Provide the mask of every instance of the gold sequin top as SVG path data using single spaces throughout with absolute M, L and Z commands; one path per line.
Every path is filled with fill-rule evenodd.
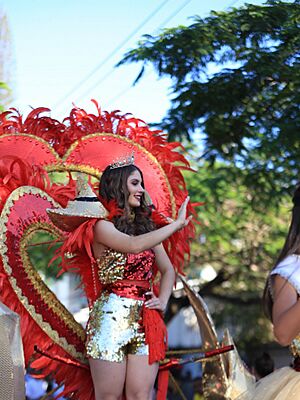
M 153 250 L 146 250 L 138 254 L 124 253 L 119 252 L 112 249 L 107 249 L 97 261 L 99 279 L 105 290 L 112 291 L 123 297 L 138 298 L 144 299 L 144 293 L 150 289 L 150 282 L 153 276 L 153 269 L 155 261 L 155 256 Z M 148 281 L 149 284 L 141 289 L 139 285 L 125 284 L 124 281 L 130 281 L 143 284 Z

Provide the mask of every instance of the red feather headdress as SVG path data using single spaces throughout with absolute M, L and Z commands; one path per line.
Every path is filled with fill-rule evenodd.
M 50 110 L 46 108 L 36 108 L 24 119 L 14 108 L 0 115 L 0 205 L 2 223 L 0 227 L 1 255 L 0 272 L 4 277 L 0 294 L 1 300 L 21 316 L 21 325 L 26 361 L 36 359 L 32 366 L 42 369 L 45 375 L 52 373 L 58 383 L 63 383 L 67 397 L 83 400 L 93 400 L 93 392 L 90 374 L 84 355 L 84 331 L 43 282 L 29 259 L 26 246 L 33 232 L 40 230 L 51 231 L 58 240 L 64 240 L 64 246 L 71 243 L 86 249 L 86 257 L 91 258 L 90 245 L 94 220 L 90 220 L 71 233 L 74 237 L 65 242 L 66 234 L 53 226 L 46 212 L 47 208 L 60 206 L 65 207 L 68 201 L 75 197 L 75 183 L 70 172 L 77 171 L 99 178 L 105 167 L 116 159 L 134 151 L 136 165 L 143 171 L 145 186 L 154 204 L 153 220 L 158 227 L 168 223 L 169 218 L 175 219 L 177 210 L 187 195 L 182 171 L 191 168 L 181 152 L 183 146 L 179 143 L 169 143 L 162 131 L 150 129 L 148 125 L 128 114 L 123 115 L 118 112 L 102 112 L 94 100 L 97 111 L 95 115 L 78 108 L 72 109 L 69 116 L 61 122 L 43 114 Z M 190 224 L 165 241 L 164 245 L 176 270 L 180 272 L 190 252 L 189 239 L 194 236 L 194 225 Z M 86 260 L 75 260 L 71 264 L 81 276 L 88 300 L 93 301 L 99 289 L 92 269 L 81 267 Z M 69 182 L 63 186 L 50 181 L 52 171 L 69 172 Z M 194 214 L 194 207 L 189 203 L 188 212 Z M 37 344 L 40 351 L 36 353 L 33 346 Z M 113 208 L 111 214 L 119 211 Z M 69 269 L 69 264 L 63 267 Z

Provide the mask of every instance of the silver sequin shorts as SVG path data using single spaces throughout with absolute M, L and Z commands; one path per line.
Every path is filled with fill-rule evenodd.
M 108 361 L 117 362 L 123 362 L 128 354 L 145 355 L 149 354 L 148 346 L 145 342 L 145 337 L 141 325 L 141 314 L 144 301 L 129 298 L 121 297 L 113 293 L 108 294 L 104 292 L 95 302 L 90 312 L 89 320 L 87 326 L 87 334 L 86 349 L 87 357 Z

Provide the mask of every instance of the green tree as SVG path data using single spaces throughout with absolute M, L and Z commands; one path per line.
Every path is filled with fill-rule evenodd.
M 290 207 L 290 200 L 287 195 L 281 199 L 281 205 L 265 207 L 264 205 L 253 207 L 253 200 L 257 193 L 245 185 L 243 177 L 240 170 L 235 166 L 220 162 L 216 163 L 214 170 L 209 169 L 206 162 L 198 168 L 197 173 L 186 173 L 186 180 L 192 202 L 202 200 L 205 204 L 198 209 L 199 219 L 201 223 L 197 228 L 196 240 L 192 244 L 190 263 L 186 272 L 190 278 L 194 278 L 198 285 L 199 293 L 203 296 L 207 296 L 216 300 L 212 309 L 214 321 L 220 326 L 229 325 L 235 328 L 234 335 L 240 348 L 268 342 L 272 337 L 267 320 L 263 316 L 261 304 L 261 298 L 267 275 L 274 264 L 281 248 L 287 231 Z M 188 305 L 187 298 L 172 296 L 167 316 L 169 320 L 182 307 Z M 209 269 L 216 273 L 212 280 L 206 280 L 204 272 Z M 234 181 L 231 176 L 237 176 Z
M 299 0 L 292 2 L 272 0 L 261 6 L 248 4 L 240 8 L 234 8 L 227 12 L 213 12 L 206 18 L 194 17 L 194 23 L 189 26 L 180 26 L 165 30 L 158 36 L 145 35 L 136 48 L 127 53 L 118 65 L 134 62 L 142 62 L 143 66 L 137 80 L 141 78 L 148 63 L 152 64 L 161 77 L 170 77 L 172 81 L 171 94 L 171 106 L 166 116 L 159 125 L 169 133 L 171 139 L 192 138 L 196 132 L 200 137 L 201 158 L 212 164 L 218 159 L 233 162 L 248 172 L 244 174 L 245 184 L 254 188 L 260 186 L 257 198 L 269 201 L 276 200 L 275 195 L 281 196 L 283 191 L 289 190 L 299 176 L 300 156 L 300 139 L 299 135 L 300 119 L 299 107 L 300 101 L 300 79 L 299 56 L 300 36 L 299 21 L 300 9 Z
M 4 82 L 0 82 L 0 93 L 9 93 L 9 91 L 10 91 L 8 87 Z M 1 104 L 0 105 L 0 112 L 4 111 L 4 107 L 3 103 Z
M 36 231 L 32 236 L 27 246 L 27 251 L 31 262 L 35 269 L 39 271 L 46 281 L 48 278 L 57 279 L 57 275 L 60 271 L 59 264 L 61 260 L 57 259 L 52 262 L 51 261 L 55 255 L 55 251 L 61 243 L 56 244 L 54 240 L 59 240 L 48 232 L 40 230 L 42 231 Z
M 31 235 L 26 247 L 27 252 L 31 263 L 34 267 L 41 275 L 45 281 L 59 279 L 58 275 L 61 270 L 60 264 L 61 260 L 60 258 L 54 259 L 56 250 L 62 243 L 62 238 L 57 237 L 49 231 L 41 228 L 34 231 Z M 67 183 L 69 178 L 69 174 L 64 172 L 50 172 L 48 175 L 53 184 L 59 184 L 63 185 Z
M 213 12 L 206 18 L 194 17 L 194 23 L 189 26 L 180 26 L 165 30 L 156 37 L 145 35 L 137 48 L 128 52 L 119 64 L 142 62 L 142 69 L 135 83 L 141 78 L 148 64 L 152 64 L 160 77 L 172 78 L 171 104 L 166 116 L 158 125 L 169 133 L 170 139 L 192 140 L 197 146 L 197 151 L 190 145 L 189 152 L 195 160 L 197 173 L 186 175 L 187 185 L 193 201 L 204 201 L 205 205 L 199 211 L 198 239 L 193 243 L 188 275 L 193 278 L 200 279 L 199 289 L 201 294 L 216 299 L 213 316 L 217 325 L 228 324 L 235 328 L 234 335 L 240 349 L 268 342 L 272 337 L 269 324 L 263 316 L 260 304 L 262 292 L 267 274 L 274 264 L 286 234 L 291 204 L 288 195 L 299 178 L 300 152 L 299 125 L 300 83 L 299 54 L 300 39 L 299 20 L 300 10 L 299 1 L 289 2 L 274 0 L 260 6 L 250 4 L 224 12 Z M 173 296 L 171 300 L 167 319 L 188 303 L 186 298 Z M 203 271 L 208 268 L 215 270 L 215 277 L 210 281 L 203 280 Z

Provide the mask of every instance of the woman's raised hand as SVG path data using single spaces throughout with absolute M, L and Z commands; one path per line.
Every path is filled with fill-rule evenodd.
M 188 224 L 192 218 L 192 216 L 186 217 L 187 211 L 187 206 L 190 199 L 190 198 L 188 195 L 187 197 L 184 201 L 179 209 L 177 218 L 175 222 L 178 222 L 179 224 L 179 229 L 183 228 L 188 225 Z

